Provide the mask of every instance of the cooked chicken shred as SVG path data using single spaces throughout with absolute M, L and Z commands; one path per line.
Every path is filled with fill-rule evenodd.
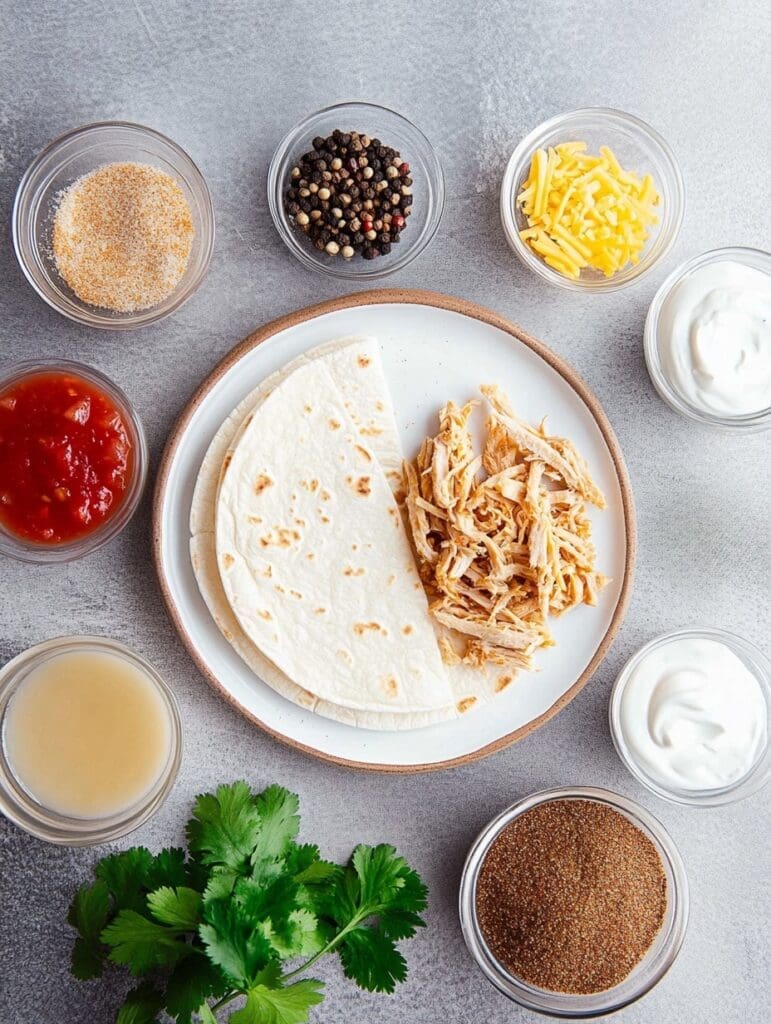
M 532 667 L 533 652 L 554 643 L 548 628 L 548 616 L 561 614 L 581 603 L 593 605 L 608 579 L 598 571 L 586 503 L 605 508 L 605 497 L 594 483 L 584 460 L 568 439 L 547 435 L 544 422 L 535 428 L 518 419 L 505 396 L 496 386 L 481 387 L 489 409 L 483 453 L 476 457 L 468 422 L 477 401 L 459 407 L 450 401 L 441 411 L 439 434 L 424 441 L 416 459 L 404 465 L 407 519 L 433 616 L 445 631 L 440 643 L 446 662 L 461 660 L 472 666 L 501 665 L 512 671 Z

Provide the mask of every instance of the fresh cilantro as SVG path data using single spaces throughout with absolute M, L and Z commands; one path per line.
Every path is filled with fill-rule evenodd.
M 99 879 L 90 886 L 81 886 L 76 893 L 69 908 L 67 919 L 69 924 L 76 928 L 79 933 L 73 948 L 71 970 L 76 979 L 85 980 L 102 975 L 104 959 L 104 947 L 100 939 L 101 933 L 107 922 L 110 911 L 110 900 L 109 891 L 105 883 Z
M 106 957 L 137 975 L 152 974 L 153 984 L 144 982 L 127 995 L 116 1024 L 154 1024 L 163 1010 L 180 1024 L 218 1024 L 219 1013 L 239 998 L 243 1005 L 226 1011 L 230 1024 L 303 1024 L 322 998 L 322 982 L 301 975 L 326 953 L 338 952 L 345 975 L 367 990 L 389 992 L 406 977 L 407 965 L 395 942 L 411 937 L 423 923 L 427 892 L 421 880 L 391 846 L 357 847 L 345 868 L 322 859 L 317 845 L 296 843 L 299 821 L 297 796 L 276 785 L 256 794 L 242 780 L 197 797 L 186 831 L 189 851 L 168 848 L 155 856 L 142 846 L 105 857 L 97 866 L 95 882 L 76 891 L 67 919 L 77 931 L 72 960 L 72 974 L 82 979 L 100 976 Z

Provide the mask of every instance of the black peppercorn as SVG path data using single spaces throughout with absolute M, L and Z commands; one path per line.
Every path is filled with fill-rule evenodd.
M 319 136 L 314 138 L 312 143 L 314 150 L 320 150 L 324 148 L 325 144 L 325 139 Z
M 381 254 L 385 255 L 391 252 L 391 244 L 388 242 L 383 242 L 380 247 Z
M 411 206 L 413 202 L 413 195 L 403 195 L 401 198 L 401 206 L 406 208 Z
M 370 246 L 366 246 L 362 251 L 362 255 L 364 259 L 370 260 L 376 257 L 375 256 L 376 250 Z
M 390 234 L 387 232 L 383 232 L 378 235 L 378 243 L 388 244 L 390 241 Z
M 312 206 L 308 200 L 304 200 L 299 204 L 301 210 L 306 213 L 310 213 Z
M 365 238 L 364 234 L 360 232 L 356 232 L 353 237 L 353 245 L 361 245 L 365 242 Z

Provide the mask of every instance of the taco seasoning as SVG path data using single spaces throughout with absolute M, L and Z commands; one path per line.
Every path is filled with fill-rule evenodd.
M 125 313 L 151 308 L 169 296 L 182 278 L 188 265 L 195 232 L 189 204 L 179 183 L 167 173 L 149 165 L 130 162 L 104 164 L 73 182 L 60 197 L 53 224 L 52 249 L 58 272 L 77 296 L 87 304 Z
M 667 907 L 667 882 L 661 859 L 652 841 L 619 811 L 593 800 L 557 799 L 534 806 L 511 821 L 494 840 L 481 867 L 476 887 L 476 909 L 480 928 L 491 953 L 508 972 L 532 986 L 555 992 L 585 995 L 604 991 L 621 983 L 648 952 L 663 923 Z

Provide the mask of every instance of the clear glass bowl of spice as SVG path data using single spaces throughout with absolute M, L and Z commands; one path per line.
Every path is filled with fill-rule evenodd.
M 364 281 L 386 276 L 408 265 L 427 247 L 438 227 L 444 206 L 444 178 L 438 158 L 427 137 L 405 117 L 387 108 L 363 102 L 348 102 L 327 107 L 305 118 L 281 141 L 271 162 L 268 177 L 268 202 L 276 229 L 291 252 L 306 267 L 334 277 Z
M 684 941 L 689 911 L 688 885 L 682 858 L 661 823 L 637 803 L 609 791 L 592 787 L 557 788 L 537 793 L 507 808 L 484 828 L 469 851 L 461 880 L 459 900 L 460 921 L 467 946 L 486 977 L 504 994 L 529 1010 L 564 1019 L 587 1019 L 617 1011 L 646 994 L 672 966 Z
M 584 108 L 553 117 L 533 130 L 515 149 L 505 169 L 500 195 L 500 216 L 506 239 L 522 263 L 548 282 L 575 291 L 607 292 L 636 283 L 666 256 L 678 235 L 684 213 L 684 185 L 679 166 L 669 145 L 649 124 L 631 114 L 608 108 Z
M 156 322 L 178 309 L 199 287 L 208 269 L 214 242 L 214 213 L 208 187 L 196 164 L 176 143 L 149 127 L 118 121 L 90 124 L 73 130 L 53 141 L 35 158 L 18 185 L 12 216 L 13 245 L 23 273 L 40 297 L 64 316 L 89 326 L 107 329 L 133 329 Z

